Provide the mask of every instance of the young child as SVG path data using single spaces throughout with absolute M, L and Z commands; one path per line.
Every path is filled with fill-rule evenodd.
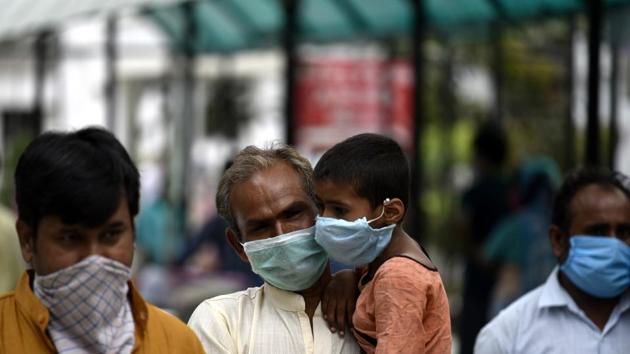
M 316 240 L 328 253 L 330 257 L 342 263 L 355 266 L 365 266 L 359 281 L 360 292 L 352 320 L 356 339 L 366 353 L 451 353 L 451 334 L 448 301 L 439 273 L 420 245 L 406 233 L 401 225 L 408 203 L 410 173 L 408 163 L 399 145 L 389 138 L 374 134 L 360 134 L 347 139 L 328 150 L 317 163 L 314 172 L 316 192 L 320 203 L 320 215 L 316 223 Z

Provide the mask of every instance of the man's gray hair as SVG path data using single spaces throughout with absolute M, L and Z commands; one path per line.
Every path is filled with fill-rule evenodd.
M 255 173 L 267 169 L 280 162 L 288 163 L 297 173 L 301 180 L 304 191 L 313 202 L 316 203 L 313 179 L 313 170 L 309 161 L 298 153 L 296 149 L 288 145 L 280 143 L 275 143 L 267 148 L 261 148 L 251 145 L 240 151 L 234 158 L 233 163 L 224 173 L 219 183 L 216 198 L 216 204 L 219 215 L 227 222 L 230 228 L 240 236 L 240 231 L 238 228 L 231 206 L 231 196 L 232 190 L 235 185 L 246 181 L 252 177 Z

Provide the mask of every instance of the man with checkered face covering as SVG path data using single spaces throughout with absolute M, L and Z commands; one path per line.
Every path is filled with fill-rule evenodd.
M 23 259 L 33 267 L 23 274 L 16 287 L 16 291 L 0 297 L 0 353 L 203 353 L 203 349 L 193 332 L 177 319 L 146 302 L 134 288 L 130 280 L 130 267 L 132 263 L 135 239 L 133 218 L 138 213 L 139 193 L 139 173 L 124 148 L 111 133 L 99 128 L 88 128 L 70 133 L 48 132 L 36 138 L 20 157 L 15 174 L 16 201 L 18 210 L 17 228 Z

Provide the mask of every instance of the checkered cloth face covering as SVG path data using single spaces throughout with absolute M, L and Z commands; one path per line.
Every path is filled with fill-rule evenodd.
M 92 353 L 131 353 L 134 342 L 134 322 L 129 302 L 127 298 L 130 269 L 121 263 L 101 256 L 91 256 L 76 264 L 45 276 L 34 276 L 34 292 L 50 312 L 49 333 L 59 353 L 65 354 Z

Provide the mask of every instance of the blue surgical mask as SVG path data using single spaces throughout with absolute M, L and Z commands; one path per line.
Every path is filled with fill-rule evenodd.
M 381 212 L 381 216 L 368 221 L 365 217 L 352 221 L 318 216 L 316 222 L 315 241 L 324 248 L 331 258 L 341 263 L 354 266 L 368 264 L 374 260 L 385 248 L 390 242 L 393 231 L 396 225 L 394 224 L 377 229 L 373 229 L 369 224 L 383 216 Z
M 613 298 L 623 293 L 630 285 L 630 246 L 618 239 L 613 237 L 577 235 L 571 237 L 569 254 L 565 262 L 561 265 L 560 269 L 574 285 L 586 293 L 599 298 Z
M 308 228 L 266 239 L 247 242 L 243 244 L 244 250 L 255 273 L 260 275 L 266 282 L 278 288 L 289 291 L 297 291 L 309 288 L 321 277 L 327 267 L 328 257 L 325 252 L 314 240 L 314 233 L 315 227 Z

